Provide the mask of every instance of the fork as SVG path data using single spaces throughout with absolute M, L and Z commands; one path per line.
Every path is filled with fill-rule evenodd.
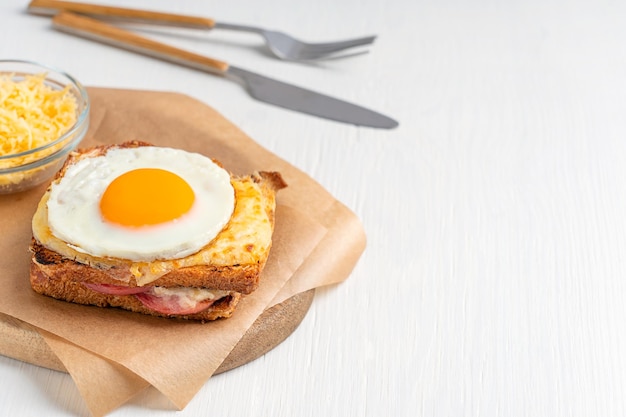
M 199 17 L 134 9 L 56 0 L 32 0 L 27 8 L 30 13 L 41 15 L 53 15 L 60 11 L 68 11 L 105 19 L 124 22 L 143 23 L 199 29 L 222 29 L 242 31 L 258 34 L 263 37 L 268 48 L 278 58 L 291 61 L 306 61 L 342 57 L 341 53 L 349 49 L 372 44 L 377 36 L 370 36 L 333 42 L 317 43 L 310 43 L 302 41 L 282 32 L 264 29 L 259 27 L 218 22 L 210 18 Z

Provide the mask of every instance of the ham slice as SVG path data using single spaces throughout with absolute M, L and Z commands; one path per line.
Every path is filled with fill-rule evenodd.
M 164 314 L 183 315 L 197 313 L 206 310 L 217 300 L 211 299 L 191 302 L 190 300 L 183 300 L 183 298 L 176 294 L 168 295 L 158 295 L 153 294 L 151 286 L 145 287 L 135 287 L 119 286 L 108 284 L 103 284 L 83 283 L 86 287 L 94 291 L 105 294 L 122 296 L 125 295 L 134 295 L 147 309 Z

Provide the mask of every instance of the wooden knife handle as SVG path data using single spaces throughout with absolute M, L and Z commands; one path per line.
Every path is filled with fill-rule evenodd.
M 212 29 L 215 25 L 215 20 L 208 18 L 190 16 L 135 9 L 107 6 L 56 0 L 32 0 L 28 7 L 28 11 L 34 14 L 53 15 L 62 11 L 67 11 L 105 19 L 118 20 L 129 22 L 134 22 L 191 28 Z
M 203 71 L 224 75 L 229 67 L 228 63 L 180 49 L 175 47 L 140 36 L 128 31 L 91 18 L 75 14 L 71 12 L 61 12 L 52 19 L 53 25 L 56 29 L 105 43 L 125 49 Z

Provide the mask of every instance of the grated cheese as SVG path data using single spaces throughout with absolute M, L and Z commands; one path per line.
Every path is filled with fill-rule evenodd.
M 73 95 L 69 93 L 69 86 L 62 90 L 56 90 L 44 83 L 46 74 L 27 76 L 16 82 L 10 74 L 0 75 L 0 157 L 30 150 L 54 141 L 70 129 L 76 123 L 76 101 Z

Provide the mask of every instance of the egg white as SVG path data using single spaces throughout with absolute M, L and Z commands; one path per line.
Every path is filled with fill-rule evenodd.
M 60 180 L 52 184 L 47 205 L 49 226 L 52 234 L 78 251 L 95 256 L 121 258 L 133 261 L 152 261 L 158 259 L 176 259 L 195 253 L 212 240 L 228 222 L 234 210 L 235 196 L 228 172 L 203 155 L 170 148 L 146 146 L 134 148 L 112 148 L 104 155 L 82 159 L 68 168 Z M 102 217 L 99 206 L 100 199 L 111 181 L 124 173 L 139 168 L 160 168 L 178 175 L 190 185 L 195 194 L 195 201 L 190 211 L 177 219 L 154 226 L 124 227 L 107 222 Z

